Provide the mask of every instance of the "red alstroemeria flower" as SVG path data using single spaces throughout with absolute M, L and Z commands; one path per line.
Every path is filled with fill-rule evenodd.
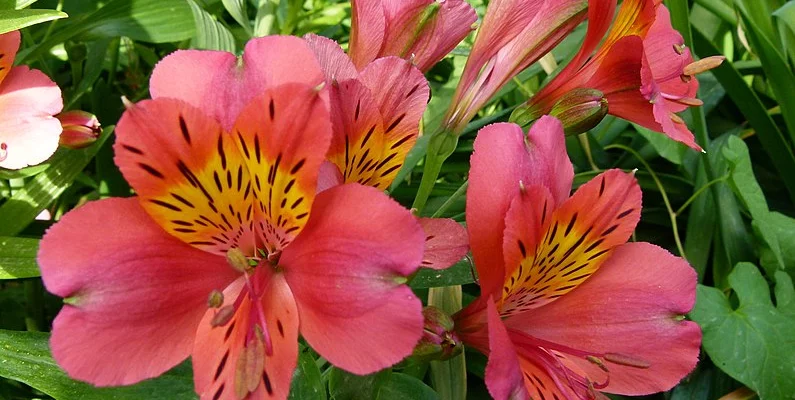
M 349 53 L 356 67 L 361 70 L 372 61 L 385 56 L 395 56 L 406 59 L 411 59 L 421 71 L 426 72 L 444 57 L 473 30 L 473 25 L 478 18 L 474 10 L 465 0 L 351 0 L 352 17 Z
M 0 35 L 0 124 L 3 128 L 0 132 L 0 168 L 18 169 L 44 162 L 56 151 L 62 129 L 61 124 L 54 116 L 62 110 L 63 104 L 59 87 L 41 71 L 22 66 L 12 66 L 20 44 L 20 31 L 13 31 Z
M 490 392 L 497 400 L 519 398 L 574 399 L 600 397 L 596 390 L 617 394 L 640 395 L 669 389 L 694 368 L 698 358 L 701 334 L 697 324 L 682 319 L 695 303 L 696 274 L 687 262 L 650 243 L 626 243 L 640 218 L 641 192 L 633 176 L 616 169 L 601 174 L 569 196 L 574 171 L 566 155 L 562 124 L 552 117 L 541 117 L 526 138 L 516 124 L 495 124 L 482 129 L 477 136 L 470 175 L 466 215 L 473 255 L 481 286 L 481 297 L 454 316 L 459 339 L 489 356 L 485 379 Z
M 579 88 L 597 89 L 603 93 L 608 103 L 608 113 L 632 121 L 650 129 L 660 132 L 695 149 L 700 149 L 684 122 L 676 113 L 701 104 L 695 97 L 699 82 L 691 75 L 704 69 L 687 68 L 693 63 L 693 59 L 680 34 L 672 28 L 668 11 L 660 0 L 628 0 L 623 2 L 615 21 L 606 38 L 593 56 L 589 58 L 610 25 L 610 18 L 602 18 L 598 23 L 590 24 L 583 46 L 573 60 L 545 87 L 528 101 L 526 108 L 532 111 L 533 116 L 547 114 L 559 99 L 567 93 Z M 613 16 L 614 0 L 611 4 L 603 3 L 602 7 L 589 10 L 590 16 Z
M 586 8 L 593 8 L 608 0 L 494 0 L 490 2 L 450 107 L 445 118 L 445 125 L 450 131 L 459 133 L 471 119 L 501 87 L 520 72 L 538 60 L 563 40 L 586 16 Z
M 152 82 L 152 92 L 177 94 L 206 107 L 205 111 L 180 98 L 160 97 L 133 105 L 125 112 L 117 127 L 116 163 L 139 196 L 127 199 L 108 199 L 89 203 L 65 215 L 43 238 L 38 258 L 46 288 L 67 301 L 53 324 L 51 347 L 55 359 L 71 376 L 100 386 L 129 384 L 158 375 L 192 355 L 196 391 L 204 400 L 286 398 L 296 363 L 299 332 L 318 353 L 338 367 L 360 374 L 370 373 L 396 363 L 411 352 L 422 333 L 421 303 L 404 282 L 421 264 L 425 234 L 412 214 L 376 189 L 356 184 L 341 185 L 316 193 L 318 172 L 331 142 L 331 122 L 317 85 L 291 81 L 322 76 L 313 55 L 300 38 L 257 38 L 247 46 L 242 65 L 231 59 L 231 72 L 209 67 L 230 57 L 220 52 L 180 52 L 163 60 Z M 248 60 L 287 68 L 270 68 L 261 92 L 240 108 L 232 89 L 246 89 L 245 76 L 263 77 Z M 196 79 L 195 92 L 174 84 L 188 78 L 165 79 L 174 70 Z M 211 88 L 205 81 L 218 82 L 238 86 Z M 272 51 L 290 43 L 290 52 Z M 238 118 L 225 128 L 231 114 Z M 258 50 L 271 57 L 256 57 Z
M 390 186 L 405 160 L 407 154 L 419 137 L 420 121 L 427 105 L 430 93 L 428 84 L 422 73 L 408 61 L 395 57 L 384 57 L 367 64 L 360 72 L 336 42 L 316 35 L 307 35 L 306 40 L 315 53 L 327 80 L 333 136 L 327 158 L 328 162 L 322 166 L 319 185 L 322 189 L 345 183 L 359 183 L 385 190 Z M 437 269 L 445 268 L 462 259 L 468 251 L 468 239 L 464 228 L 451 219 L 420 218 L 427 240 L 422 266 Z

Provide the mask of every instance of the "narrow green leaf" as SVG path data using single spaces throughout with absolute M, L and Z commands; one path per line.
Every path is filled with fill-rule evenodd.
M 37 24 L 45 22 L 68 17 L 65 13 L 56 10 L 40 9 L 24 9 L 20 10 L 0 10 L 0 34 L 20 29 Z
M 659 155 L 671 162 L 678 165 L 682 164 L 684 156 L 690 151 L 686 145 L 675 141 L 663 134 L 655 132 L 641 126 L 633 124 L 634 127 L 638 133 L 649 141 L 649 142 Z
M 38 1 L 39 0 L 16 0 L 16 9 L 22 9 L 27 7 Z
M 13 236 L 22 231 L 36 216 L 56 199 L 72 182 L 94 156 L 99 149 L 112 133 L 114 127 L 112 126 L 104 129 L 99 139 L 90 147 L 80 150 L 59 149 L 50 161 L 50 167 L 30 180 L 23 188 L 15 192 L 0 208 L 0 235 Z
M 739 307 L 734 307 L 720 289 L 699 285 L 697 293 L 697 303 L 689 316 L 701 326 L 703 333 L 703 346 L 715 364 L 728 374 L 757 392 L 761 399 L 786 399 L 795 393 L 795 355 L 795 318 L 795 304 L 791 301 L 793 292 L 792 281 L 788 275 L 781 272 L 775 274 L 778 306 L 773 305 L 767 283 L 755 266 L 748 263 L 739 263 L 729 276 L 729 283 L 739 297 Z
M 87 400 L 135 400 L 157 398 L 180 400 L 192 400 L 197 398 L 194 392 L 190 364 L 185 363 L 157 378 L 131 386 L 112 388 L 96 388 L 88 384 L 70 379 L 58 366 L 51 357 L 48 346 L 49 334 L 45 333 L 0 330 L 0 376 L 22 382 L 58 400 L 72 400 L 76 399 Z
M 787 64 L 782 54 L 770 39 L 769 35 L 757 26 L 752 18 L 759 10 L 754 7 L 747 8 L 741 4 L 741 0 L 734 0 L 746 30 L 746 35 L 753 49 L 761 60 L 764 71 L 781 109 L 781 113 L 788 128 L 791 140 L 795 143 L 795 76 Z M 765 3 L 754 0 L 754 4 L 761 5 Z M 770 20 L 769 12 L 766 18 Z
M 787 54 L 791 65 L 795 62 L 795 2 L 789 1 L 773 13 L 774 20 L 778 29 L 780 39 L 783 48 Z
M 719 67 L 711 71 L 726 90 L 727 94 L 754 129 L 763 147 L 769 156 L 779 175 L 788 191 L 791 199 L 795 202 L 795 176 L 790 172 L 795 170 L 795 157 L 789 144 L 784 135 L 767 112 L 766 108 L 757 95 L 745 82 L 742 75 L 737 71 L 732 63 L 727 60 Z M 694 38 L 703 55 L 718 55 L 719 51 L 703 34 L 696 25 L 694 32 Z
M 288 399 L 295 400 L 327 400 L 325 385 L 322 380 L 321 373 L 310 351 L 304 351 L 299 355 L 296 368 L 293 375 Z
M 40 275 L 36 260 L 39 242 L 39 239 L 11 237 L 0 237 L 0 279 L 12 279 L 36 277 Z
M 186 0 L 191 8 L 196 26 L 196 36 L 192 39 L 191 47 L 200 49 L 219 50 L 235 53 L 235 41 L 229 30 L 192 0 Z
M 247 5 L 245 0 L 221 0 L 225 8 L 240 26 L 250 35 L 252 34 L 251 23 L 248 16 L 247 11 Z

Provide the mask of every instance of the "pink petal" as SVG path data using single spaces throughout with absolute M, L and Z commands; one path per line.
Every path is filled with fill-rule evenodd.
M 137 103 L 126 110 L 118 124 L 115 147 L 115 161 L 124 176 L 137 193 L 143 207 L 155 221 L 169 233 L 195 247 L 222 255 L 231 247 L 239 248 L 248 255 L 254 255 L 257 234 L 250 224 L 254 200 L 250 195 L 252 183 L 244 160 L 238 149 L 237 139 L 223 132 L 219 124 L 200 110 L 183 101 L 171 98 L 158 98 Z
M 314 53 L 327 81 L 354 79 L 358 78 L 358 73 L 352 61 L 341 48 L 338 43 L 330 39 L 310 33 L 304 36 L 305 41 L 309 47 Z
M 574 173 L 572 164 L 568 157 L 565 144 L 565 136 L 561 122 L 554 117 L 543 116 L 532 126 L 527 135 L 529 147 L 530 161 L 530 175 L 527 181 L 522 182 L 527 186 L 536 185 L 545 186 L 550 192 L 555 202 L 553 205 L 559 205 L 568 198 L 571 191 Z
M 358 69 L 362 69 L 369 63 L 377 58 L 382 47 L 386 29 L 384 12 L 382 4 L 382 0 L 351 0 L 351 29 L 349 45 L 349 54 Z
M 463 39 L 473 30 L 472 26 L 477 20 L 477 16 L 474 10 L 467 2 L 460 0 L 447 0 L 443 2 L 438 2 L 434 0 L 388 0 L 383 3 L 387 29 L 380 56 L 396 56 L 407 59 L 411 58 L 421 71 L 426 72 L 449 53 Z M 426 10 L 431 6 L 439 7 L 433 16 L 427 19 Z
M 617 0 L 588 0 L 588 19 L 587 32 L 580 49 L 575 57 L 569 63 L 564 70 L 572 69 L 572 71 L 580 68 L 591 55 L 601 41 L 608 30 L 615 14 L 617 4 Z M 560 74 L 564 74 L 562 70 Z
M 63 106 L 60 88 L 40 71 L 22 65 L 11 69 L 0 84 L 0 144 L 0 167 L 10 169 L 18 169 L 31 165 L 38 164 L 48 159 L 57 149 L 60 134 L 62 130 L 61 123 L 53 116 L 61 111 Z M 9 38 L 4 38 L 3 42 L 8 42 Z
M 693 61 L 690 50 L 684 46 L 684 41 L 680 33 L 672 27 L 669 13 L 665 5 L 658 5 L 655 20 L 643 41 L 644 54 L 654 80 L 667 95 L 694 98 L 698 89 L 698 79 L 681 79 L 684 68 Z M 670 111 L 678 112 L 688 108 L 683 105 L 669 101 L 669 106 L 680 106 Z M 678 52 L 675 48 L 681 48 Z
M 321 164 L 318 176 L 317 191 L 318 193 L 326 190 L 332 187 L 340 185 L 344 183 L 344 179 L 338 167 L 333 163 L 329 161 L 325 161 Z
M 298 334 L 299 320 L 294 300 L 282 274 L 272 274 L 267 270 L 267 281 L 262 289 L 261 299 L 253 299 L 245 289 L 241 294 L 244 282 L 241 278 L 224 291 L 225 307 L 240 302 L 231 321 L 224 325 L 214 327 L 210 324 L 218 310 L 208 310 L 199 325 L 192 356 L 196 391 L 204 399 L 218 400 L 222 399 L 237 400 L 240 394 L 249 393 L 252 399 L 268 398 L 287 399 L 298 352 Z M 267 354 L 267 346 L 263 341 L 258 343 L 257 329 L 265 332 L 271 343 L 271 353 Z M 260 301 L 266 326 L 260 324 L 259 314 L 253 306 L 256 301 Z M 258 271 L 257 275 L 266 271 Z
M 686 261 L 648 243 L 628 243 L 617 248 L 611 257 L 592 277 L 575 290 L 544 307 L 509 318 L 505 323 L 512 329 L 520 330 L 534 337 L 588 352 L 614 354 L 625 358 L 624 363 L 605 362 L 610 371 L 610 384 L 604 391 L 617 394 L 639 395 L 668 390 L 693 369 L 698 360 L 701 334 L 697 324 L 681 319 L 693 306 L 695 299 L 696 274 Z M 572 357 L 583 370 L 587 371 L 593 381 L 605 382 L 606 375 L 589 361 Z M 636 365 L 648 364 L 648 368 L 627 366 L 634 361 Z
M 513 198 L 519 194 L 520 184 L 526 177 L 531 168 L 530 157 L 527 151 L 522 130 L 515 124 L 500 123 L 490 125 L 480 130 L 475 140 L 471 164 L 466 210 L 467 225 L 473 257 L 480 281 L 482 297 L 486 297 L 491 294 L 498 294 L 503 284 L 504 274 L 504 260 L 502 248 L 502 239 L 505 228 L 505 216 Z
M 237 275 L 224 259 L 193 248 L 165 233 L 142 209 L 135 198 L 102 200 L 89 203 L 67 214 L 44 235 L 38 255 L 43 281 L 49 292 L 70 299 L 55 319 L 50 344 L 55 359 L 72 377 L 101 386 L 130 384 L 159 375 L 185 359 L 190 354 L 197 325 L 205 312 L 208 292 L 226 287 Z
M 421 264 L 422 267 L 436 269 L 444 269 L 460 261 L 467 253 L 469 249 L 468 238 L 466 229 L 458 223 L 451 219 L 435 218 L 419 218 L 419 222 L 426 236 L 425 250 Z
M 513 344 L 492 300 L 489 298 L 487 307 L 488 321 L 489 351 L 485 374 L 485 382 L 492 397 L 497 400 L 510 399 L 525 399 L 529 398 L 524 382 L 519 358 Z
M 404 283 L 405 277 L 415 272 L 421 262 L 425 236 L 415 217 L 377 189 L 356 184 L 347 184 L 329 189 L 317 195 L 309 222 L 293 243 L 284 250 L 280 263 L 295 297 L 301 321 L 301 333 L 310 345 L 334 365 L 358 374 L 370 373 L 391 365 L 411 353 L 422 332 L 423 321 L 420 302 Z
M 286 83 L 295 82 L 316 86 L 323 81 L 323 74 L 313 52 L 302 39 L 290 36 L 269 36 L 250 40 L 245 47 L 242 59 L 242 66 L 238 65 L 237 57 L 230 53 L 214 51 L 186 50 L 179 50 L 166 57 L 155 66 L 150 82 L 150 91 L 153 98 L 165 97 L 181 99 L 196 107 L 201 109 L 221 123 L 224 130 L 230 130 L 242 109 L 255 97 L 260 94 L 267 88 Z
M 20 45 L 20 33 L 18 30 L 5 33 L 0 36 L 0 83 L 4 80 L 7 75 L 12 69 L 16 54 Z
M 597 69 L 584 86 L 601 90 L 608 98 L 608 106 L 611 113 L 614 107 L 609 101 L 611 94 L 627 91 L 639 91 L 641 86 L 641 61 L 643 57 L 643 41 L 637 36 L 627 36 L 617 41 L 608 51 L 606 55 L 598 65 Z

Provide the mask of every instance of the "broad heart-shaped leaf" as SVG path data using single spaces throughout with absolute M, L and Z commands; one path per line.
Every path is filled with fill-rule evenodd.
M 112 388 L 95 388 L 88 384 L 72 380 L 62 371 L 51 357 L 48 346 L 49 335 L 45 333 L 0 330 L 0 376 L 25 383 L 58 400 L 71 400 L 75 399 L 88 400 L 133 400 L 157 398 L 180 400 L 197 399 L 194 391 L 190 363 L 184 363 L 158 378 L 148 380 L 132 386 Z
M 428 386 L 420 380 L 409 375 L 392 371 L 388 369 L 373 374 L 362 376 L 354 375 L 337 368 L 332 368 L 329 379 L 329 392 L 332 399 L 337 400 L 439 400 L 438 395 Z
M 0 279 L 13 279 L 35 277 L 40 276 L 40 272 L 37 265 L 36 258 L 39 243 L 39 239 L 11 237 L 0 237 Z
M 764 195 L 754 175 L 751 161 L 748 149 L 743 140 L 735 136 L 730 136 L 722 150 L 722 154 L 729 166 L 730 176 L 729 182 L 733 190 L 738 197 L 744 204 L 754 219 L 761 217 L 768 212 L 768 206 Z
M 701 326 L 703 333 L 703 345 L 707 353 L 716 365 L 728 374 L 757 392 L 762 400 L 790 398 L 795 391 L 795 334 L 795 294 L 790 277 L 782 272 L 776 272 L 776 307 L 772 303 L 768 285 L 755 265 L 748 263 L 739 263 L 729 276 L 729 283 L 739 299 L 739 307 L 733 308 L 728 298 L 719 289 L 698 285 L 696 306 L 689 316 Z
M 769 274 L 779 269 L 784 271 L 792 277 L 795 277 L 795 219 L 786 216 L 777 212 L 768 212 L 761 217 L 753 219 L 752 226 L 755 234 L 759 240 L 758 247 L 760 259 L 760 263 Z
M 59 149 L 50 161 L 50 167 L 30 180 L 23 188 L 15 192 L 0 208 L 0 235 L 11 236 L 18 234 L 45 208 L 57 198 L 74 180 L 81 172 L 111 134 L 115 127 L 111 126 L 104 129 L 98 140 L 92 146 L 79 150 Z
M 235 53 L 235 42 L 233 37 L 229 30 L 193 0 L 186 0 L 191 8 L 196 26 L 196 34 L 191 42 L 191 48 L 211 50 L 220 50 Z
M 9 32 L 40 23 L 62 18 L 66 18 L 67 14 L 56 10 L 40 9 L 25 9 L 21 10 L 0 10 L 0 34 Z
M 316 363 L 313 353 L 306 347 L 303 352 L 299 355 L 295 371 L 294 371 L 288 399 L 295 400 L 326 400 L 326 389 L 322 379 L 320 370 Z

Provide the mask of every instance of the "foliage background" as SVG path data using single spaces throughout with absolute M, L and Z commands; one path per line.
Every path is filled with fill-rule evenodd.
M 700 154 L 657 134 L 610 116 L 587 134 L 567 138 L 567 147 L 577 172 L 575 184 L 581 184 L 606 168 L 635 169 L 644 193 L 644 209 L 635 239 L 656 243 L 687 258 L 700 275 L 697 304 L 689 317 L 700 324 L 704 332 L 702 359 L 694 373 L 671 391 L 648 399 L 795 398 L 795 292 L 791 281 L 795 271 L 795 159 L 793 152 L 795 135 L 795 2 L 780 0 L 666 0 L 674 23 L 699 58 L 723 53 L 728 61 L 711 73 L 699 75 L 704 106 L 685 116 L 706 153 Z M 45 209 L 55 220 L 80 203 L 109 196 L 130 196 L 131 191 L 112 161 L 113 126 L 123 110 L 122 95 L 134 102 L 148 97 L 148 76 L 159 59 L 180 47 L 240 51 L 248 38 L 261 35 L 318 33 L 346 44 L 350 30 L 350 4 L 335 0 L 0 0 L 0 32 L 23 28 L 23 45 L 16 61 L 43 70 L 63 89 L 65 109 L 84 109 L 97 115 L 105 128 L 97 143 L 83 150 L 60 149 L 47 163 L 17 171 L 0 171 L 0 399 L 90 399 L 195 398 L 189 361 L 160 377 L 131 387 L 98 389 L 68 379 L 52 360 L 47 349 L 48 330 L 61 301 L 43 291 L 35 259 L 39 238 L 52 221 L 34 219 Z M 458 399 L 464 386 L 470 399 L 489 398 L 482 381 L 486 358 L 473 352 L 444 363 L 405 362 L 390 370 L 361 378 L 334 368 L 303 345 L 290 396 L 296 399 Z M 506 119 L 512 108 L 533 93 L 555 72 L 535 64 L 515 79 L 472 122 L 445 166 L 424 213 L 464 220 L 466 178 L 474 134 L 485 124 Z M 426 131 L 437 124 L 449 102 L 473 40 L 470 36 L 446 59 L 427 74 L 434 93 L 424 120 Z M 443 273 L 423 271 L 411 284 L 424 299 L 430 288 L 464 284 L 464 303 L 478 293 L 466 259 Z M 392 197 L 409 207 L 419 184 L 421 160 L 428 140 L 420 139 L 391 190 Z M 557 63 L 564 63 L 577 49 L 585 31 L 582 26 L 552 52 Z M 487 0 L 469 0 L 482 17 Z

